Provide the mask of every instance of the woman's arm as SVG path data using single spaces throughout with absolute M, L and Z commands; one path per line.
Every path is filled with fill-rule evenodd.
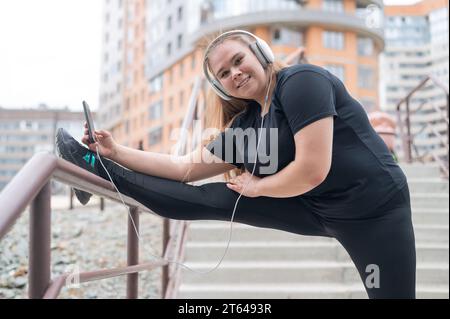
M 198 148 L 194 151 L 184 156 L 175 156 L 168 154 L 142 151 L 126 147 L 118 144 L 116 150 L 111 159 L 116 162 L 129 169 L 146 174 L 178 181 L 189 182 L 195 181 L 215 176 L 226 172 L 236 167 L 221 160 L 217 157 L 212 155 L 205 147 Z
M 256 177 L 247 172 L 231 180 L 226 186 L 240 194 L 244 189 L 243 196 L 256 197 L 260 196 L 284 198 L 297 196 L 305 193 L 316 187 L 324 181 L 331 167 L 333 132 L 333 117 L 328 117 L 309 124 L 294 135 L 296 149 L 295 160 L 293 161 L 276 174 L 262 178 Z
M 234 166 L 213 155 L 204 147 L 198 148 L 194 151 L 184 156 L 175 156 L 168 154 L 142 151 L 123 146 L 115 142 L 110 132 L 103 130 L 95 131 L 96 143 L 90 143 L 87 128 L 87 124 L 85 124 L 85 129 L 82 141 L 91 151 L 96 152 L 98 147 L 99 153 L 103 156 L 114 161 L 123 166 L 134 171 L 154 176 L 185 182 L 189 182 L 203 179 L 224 173 L 234 168 Z
M 307 192 L 318 186 L 324 181 L 328 174 L 331 166 L 333 137 L 333 117 L 328 117 L 317 121 L 307 126 L 294 135 L 296 149 L 295 160 L 288 165 L 276 174 L 260 179 L 257 186 L 260 196 L 277 197 L 281 198 L 298 196 Z

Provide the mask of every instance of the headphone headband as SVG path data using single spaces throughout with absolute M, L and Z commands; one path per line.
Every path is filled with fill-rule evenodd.
M 265 69 L 274 62 L 274 55 L 272 51 L 266 42 L 253 34 L 244 30 L 233 30 L 224 33 L 215 38 L 208 46 L 205 52 L 203 63 L 203 70 L 206 78 L 211 85 L 215 92 L 223 99 L 228 101 L 232 99 L 232 96 L 227 93 L 227 92 L 213 74 L 213 78 L 209 72 L 208 57 L 209 53 L 216 45 L 220 41 L 228 37 L 236 35 L 245 35 L 252 38 L 256 41 L 248 46 L 255 55 L 263 67 Z

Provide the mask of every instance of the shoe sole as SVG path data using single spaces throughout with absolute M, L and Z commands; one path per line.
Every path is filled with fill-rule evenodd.
M 72 163 L 76 161 L 71 157 L 64 155 L 64 153 L 69 154 L 71 153 L 66 149 L 65 144 L 66 139 L 63 135 L 64 133 L 58 130 L 57 134 L 56 135 L 56 147 L 58 155 L 61 158 Z M 79 200 L 81 204 L 86 205 L 89 201 L 92 194 L 72 187 L 78 200 Z

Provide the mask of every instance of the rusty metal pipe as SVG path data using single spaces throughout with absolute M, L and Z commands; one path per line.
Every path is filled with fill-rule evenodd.
M 139 209 L 134 207 L 130 209 L 130 214 L 128 217 L 128 224 L 127 247 L 127 265 L 130 266 L 137 265 L 139 262 L 139 238 L 136 232 L 139 232 Z M 127 294 L 126 292 L 127 299 L 138 299 L 138 284 L 139 274 L 137 273 L 127 274 Z M 137 229 L 135 231 L 134 225 Z
M 28 293 L 30 299 L 43 298 L 51 281 L 51 187 L 49 181 L 41 190 L 32 202 L 30 210 L 29 249 L 29 275 L 28 273 L 29 289 Z

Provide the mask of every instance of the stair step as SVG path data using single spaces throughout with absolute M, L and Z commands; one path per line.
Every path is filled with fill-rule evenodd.
M 413 223 L 423 225 L 449 225 L 449 211 L 446 209 L 412 209 L 412 215 Z
M 449 184 L 448 180 L 445 180 L 441 178 L 409 178 L 408 183 L 409 189 L 411 193 L 420 192 L 426 192 L 447 193 L 448 195 L 449 189 Z
M 259 261 L 272 260 L 295 261 L 343 261 L 352 262 L 346 250 L 337 242 L 312 242 L 308 241 L 300 242 L 288 242 L 281 241 L 277 242 L 232 242 L 228 250 L 224 259 L 227 261 Z M 199 262 L 220 260 L 226 249 L 226 242 L 188 242 L 186 246 L 186 260 Z M 440 243 L 435 243 L 431 244 L 420 244 L 416 245 L 417 262 L 437 262 L 448 263 L 449 257 L 449 245 Z
M 421 164 L 419 163 L 415 164 L 399 164 L 407 178 L 419 178 L 436 177 L 440 177 L 441 175 L 440 169 L 438 165 L 430 164 Z
M 283 241 L 275 242 L 255 242 L 232 242 L 224 260 L 257 261 L 274 260 L 272 259 L 289 261 L 302 260 L 311 260 L 320 261 L 331 260 L 348 261 L 350 256 L 342 249 L 337 241 L 333 242 L 316 242 L 312 241 L 296 242 Z M 188 242 L 186 246 L 186 260 L 201 261 L 207 261 L 218 260 L 225 251 L 227 242 L 212 242 L 208 243 L 198 242 Z
M 416 237 L 416 244 L 419 243 L 433 242 L 448 243 L 449 241 L 449 228 L 448 224 L 446 225 L 414 225 L 415 239 Z
M 255 241 L 259 240 L 284 241 L 292 241 L 297 242 L 300 240 L 308 239 L 308 241 L 321 242 L 331 242 L 336 241 L 332 238 L 316 236 L 304 236 L 278 230 L 254 227 L 242 224 L 233 223 L 232 241 Z M 190 229 L 188 235 L 188 239 L 192 241 L 199 241 L 203 242 L 210 241 L 228 241 L 230 230 L 230 224 L 226 222 L 220 223 L 206 223 L 204 222 L 196 223 L 195 222 L 190 224 Z
M 248 226 L 248 225 L 233 223 L 232 242 L 237 241 L 256 241 L 260 240 L 283 241 L 288 241 L 297 242 L 306 240 L 317 242 L 334 242 L 336 239 L 317 236 L 304 236 L 278 230 Z M 230 230 L 230 224 L 226 222 L 201 222 L 197 223 L 191 223 L 188 238 L 189 240 L 202 242 L 213 241 L 228 241 Z M 448 225 L 414 225 L 416 243 L 427 242 L 434 242 L 449 243 L 449 226 Z
M 324 284 L 320 283 L 308 284 L 253 284 L 242 283 L 238 284 L 181 284 L 177 298 L 208 299 L 367 299 L 367 295 L 362 283 L 356 284 Z M 448 285 L 418 285 L 416 289 L 416 298 L 449 299 L 449 294 Z
M 411 194 L 411 205 L 412 209 L 427 208 L 432 208 L 449 209 L 449 193 L 436 193 L 416 192 Z
M 184 269 L 182 271 L 183 283 L 239 283 L 243 282 L 262 283 L 312 283 L 322 282 L 331 283 L 357 283 L 361 281 L 360 277 L 353 263 L 349 262 L 332 262 L 328 261 L 324 262 L 311 261 L 293 262 L 283 261 L 237 262 L 223 261 L 217 270 L 206 274 L 200 274 Z M 417 284 L 448 284 L 449 270 L 448 263 L 419 263 L 417 266 Z M 216 262 L 186 262 L 185 264 L 192 269 L 202 272 L 205 272 L 216 267 Z

